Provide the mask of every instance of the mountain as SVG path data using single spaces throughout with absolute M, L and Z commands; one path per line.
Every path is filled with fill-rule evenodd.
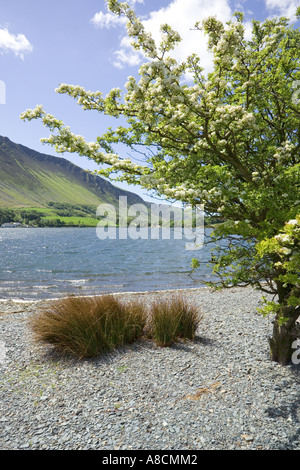
M 127 201 L 129 205 L 138 203 L 149 206 L 141 197 L 131 192 L 122 190 L 97 175 L 87 172 L 64 158 L 43 154 L 19 144 L 13 143 L 9 138 L 0 136 L 0 207 L 18 208 L 25 207 L 45 207 L 49 202 L 88 205 L 97 206 L 102 203 L 109 203 L 118 206 L 119 196 L 127 196 Z

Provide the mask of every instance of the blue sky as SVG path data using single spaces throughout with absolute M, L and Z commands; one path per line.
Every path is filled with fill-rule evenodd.
M 22 112 L 39 104 L 44 105 L 46 112 L 53 114 L 70 126 L 72 131 L 83 136 L 89 141 L 95 140 L 113 121 L 93 111 L 83 112 L 70 97 L 56 94 L 54 90 L 60 83 L 77 84 L 89 90 L 107 92 L 113 87 L 123 87 L 129 75 L 135 75 L 143 59 L 129 47 L 128 40 L 123 22 L 117 21 L 107 12 L 105 0 L 53 0 L 49 2 L 42 0 L 2 0 L 0 4 L 0 118 L 1 126 L 0 135 L 7 136 L 13 141 L 47 154 L 56 155 L 53 149 L 40 143 L 40 138 L 47 136 L 48 132 L 39 121 L 23 122 L 19 117 Z M 278 15 L 292 17 L 300 0 L 265 0 L 261 1 L 237 0 L 129 0 L 139 16 L 143 18 L 146 28 L 151 31 L 154 37 L 158 37 L 159 24 L 167 22 L 182 35 L 183 41 L 175 53 L 179 61 L 192 52 L 197 52 L 201 57 L 203 66 L 209 70 L 210 58 L 206 51 L 205 42 L 200 33 L 190 30 L 198 19 L 211 15 L 216 15 L 223 21 L 229 20 L 233 12 L 237 10 L 245 13 L 246 30 L 250 33 L 250 22 L 253 17 L 259 20 Z M 86 169 L 97 169 L 96 164 L 80 156 L 64 154 L 63 157 Z M 129 189 L 145 196 L 145 191 L 131 186 Z

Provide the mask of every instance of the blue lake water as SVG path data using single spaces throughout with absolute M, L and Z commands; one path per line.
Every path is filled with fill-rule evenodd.
M 0 228 L 0 299 L 22 299 L 27 300 L 60 297 L 67 294 L 88 295 L 117 292 L 147 291 L 196 287 L 204 286 L 203 281 L 212 279 L 211 268 L 206 266 L 210 258 L 210 246 L 195 250 L 186 250 L 186 238 L 174 239 L 171 234 L 170 239 L 151 239 L 150 233 L 148 239 L 111 239 L 102 240 L 97 237 L 95 228 Z M 193 279 L 189 276 L 192 258 L 198 258 L 201 262 L 201 267 L 197 274 L 193 274 Z

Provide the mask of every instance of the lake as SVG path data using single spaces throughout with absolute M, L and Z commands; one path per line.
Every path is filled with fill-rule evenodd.
M 98 239 L 95 228 L 0 228 L 0 247 L 1 251 L 0 268 L 0 299 L 19 299 L 28 300 L 60 297 L 68 294 L 87 295 L 120 292 L 131 292 L 198 287 L 204 286 L 203 281 L 212 279 L 211 268 L 207 267 L 211 246 L 195 250 L 186 250 L 186 239 L 174 239 L 171 232 L 170 239 L 151 239 L 150 234 L 148 239 Z M 193 279 L 189 276 L 192 258 L 198 258 L 202 263 L 201 268 L 193 275 Z M 210 232 L 206 230 L 206 238 Z

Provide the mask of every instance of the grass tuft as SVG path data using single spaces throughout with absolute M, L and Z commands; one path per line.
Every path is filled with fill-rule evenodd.
M 141 300 L 132 300 L 128 302 L 123 302 L 112 294 L 90 297 L 78 297 L 72 296 L 54 301 L 41 308 L 38 314 L 32 317 L 29 323 L 36 342 L 50 344 L 60 351 L 73 354 L 80 359 L 93 357 L 133 342 L 144 336 L 150 338 L 159 346 L 166 347 L 181 339 L 193 340 L 201 318 L 197 308 L 185 300 L 180 294 L 176 293 L 167 299 L 160 299 L 153 302 L 150 307 L 150 313 Z
M 36 341 L 51 344 L 61 351 L 73 354 L 81 359 L 95 356 L 139 339 L 143 333 L 146 321 L 146 311 L 142 303 L 138 302 L 123 303 L 110 294 L 97 297 L 69 297 L 52 302 L 49 306 L 42 308 L 40 312 L 30 320 L 30 325 Z
M 167 299 L 158 300 L 153 302 L 151 312 L 149 330 L 149 335 L 155 342 L 159 346 L 165 347 L 171 345 L 179 339 L 194 339 L 196 331 L 200 321 L 200 317 L 198 313 L 198 309 L 194 306 L 189 304 L 180 294 L 176 294 Z

